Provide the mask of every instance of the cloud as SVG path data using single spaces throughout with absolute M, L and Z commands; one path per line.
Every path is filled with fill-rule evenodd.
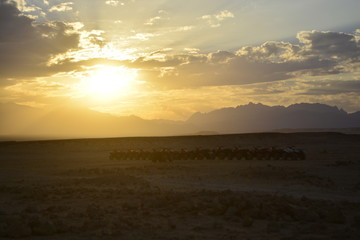
M 177 27 L 171 32 L 180 32 L 193 30 L 195 27 L 196 26 L 188 25 L 187 26 L 183 26 Z
M 167 20 L 169 19 L 168 14 L 165 10 L 160 10 L 159 9 L 158 14 L 160 14 L 147 20 L 144 24 L 144 25 L 151 26 L 158 24 L 162 21 Z
M 160 16 L 156 16 L 154 17 L 149 19 L 143 24 L 146 25 L 151 26 L 155 24 L 157 22 L 162 19 Z
M 225 51 L 217 51 L 219 52 L 211 53 L 208 56 L 208 60 L 213 63 L 226 63 L 230 61 L 234 58 L 236 57 L 236 55 L 232 53 Z
M 200 18 L 206 21 L 210 26 L 214 28 L 217 27 L 221 26 L 221 22 L 228 18 L 233 18 L 235 17 L 233 13 L 227 10 L 223 10 L 213 15 L 204 15 Z
M 151 26 L 155 24 L 157 22 L 161 20 L 163 18 L 160 16 L 156 16 L 154 17 L 149 19 L 143 24 L 146 25 Z
M 43 10 L 39 7 L 35 6 L 24 6 L 23 8 L 22 6 L 22 11 L 25 12 L 32 12 L 41 11 Z
M 136 34 L 129 37 L 128 38 L 128 39 L 132 39 L 137 40 L 146 41 L 155 36 L 156 36 L 156 34 L 150 33 L 136 33 Z
M 159 60 L 142 58 L 128 64 L 129 67 L 139 68 L 151 75 L 144 78 L 161 88 L 167 87 L 170 88 L 186 88 L 206 86 L 238 85 L 263 82 L 267 82 L 290 79 L 294 77 L 295 73 L 302 74 L 333 74 L 335 62 L 329 60 L 325 61 L 314 57 L 305 59 L 301 61 L 286 61 L 282 62 L 260 61 L 253 61 L 245 56 L 239 56 L 234 53 L 223 51 L 207 54 L 198 54 L 194 53 L 172 56 L 168 56 L 164 59 Z M 163 73 L 164 69 L 167 69 L 165 76 Z M 158 70 L 158 76 L 155 75 Z
M 209 53 L 199 53 L 199 50 L 185 51 L 179 54 L 173 54 L 172 49 L 168 50 L 160 50 L 134 60 L 123 60 L 121 61 L 101 58 L 76 61 L 64 58 L 46 70 L 55 72 L 80 71 L 85 66 L 90 66 L 98 64 L 113 65 L 120 65 L 139 70 L 139 78 L 155 88 L 160 89 L 194 88 L 205 86 L 243 85 L 248 84 L 272 82 L 281 80 L 300 79 L 315 76 L 334 76 L 341 73 L 348 72 L 353 72 L 352 67 L 353 62 L 358 56 L 358 47 L 353 49 L 352 53 L 341 53 L 341 51 L 336 51 L 337 57 L 333 57 L 335 53 L 331 47 L 331 52 L 327 54 L 326 48 L 319 55 L 318 48 L 314 48 L 313 39 L 311 36 L 302 35 L 301 39 L 308 39 L 307 41 L 301 40 L 299 44 L 295 44 L 284 42 L 269 42 L 256 46 L 245 46 L 234 52 L 224 51 L 220 51 Z M 155 35 L 138 33 L 128 38 L 144 41 Z M 89 38 L 92 42 L 101 43 L 103 39 L 94 35 L 92 40 Z M 310 90 L 309 92 L 303 94 L 311 94 Z M 348 41 L 346 37 L 343 41 Z M 325 43 L 331 41 L 322 41 Z
M 297 94 L 301 95 L 331 95 L 348 94 L 355 93 L 360 94 L 360 81 L 358 80 L 319 80 L 317 81 L 313 81 L 305 82 L 301 85 L 303 85 L 303 90 Z
M 329 76 L 349 72 L 353 72 L 356 67 L 360 66 L 355 64 L 359 59 L 360 54 L 359 49 L 359 42 L 356 38 L 355 34 L 349 34 L 334 32 L 309 31 L 307 32 L 301 32 L 297 35 L 299 40 L 299 44 L 295 44 L 286 42 L 266 42 L 258 46 L 245 46 L 234 52 L 221 51 L 205 54 L 201 54 L 197 52 L 189 52 L 177 55 L 167 56 L 160 59 L 142 57 L 133 62 L 128 64 L 129 67 L 134 67 L 142 69 L 144 78 L 154 86 L 161 88 L 187 88 L 205 86 L 239 85 L 292 79 L 316 76 Z
M 88 54 L 76 59 L 77 50 L 89 51 L 94 44 L 98 46 L 97 51 L 107 43 L 102 33 L 89 32 L 86 36 L 72 24 L 59 22 L 36 23 L 30 18 L 22 14 L 11 1 L 0 0 L 0 68 L 2 85 L 7 85 L 11 83 L 10 79 L 46 76 L 59 72 L 74 71 L 81 71 L 83 67 L 98 64 L 121 65 L 139 70 L 139 78 L 155 89 L 170 89 L 193 88 L 207 86 L 241 85 L 259 83 L 266 83 L 283 80 L 310 78 L 316 76 L 333 76 L 343 73 L 354 73 L 355 69 L 360 67 L 359 61 L 360 57 L 359 30 L 355 34 L 324 31 L 302 31 L 297 34 L 298 43 L 271 41 L 255 46 L 244 46 L 233 52 L 227 51 L 219 51 L 201 54 L 201 50 L 189 48 L 181 52 L 174 49 L 154 51 L 148 54 L 143 53 L 135 60 L 126 60 L 104 59 L 104 55 Z M 119 41 L 143 42 L 161 36 L 158 32 L 146 31 L 142 32 L 133 32 L 133 35 L 121 37 Z M 213 15 L 205 15 L 204 20 L 211 20 L 216 24 L 235 16 L 229 11 L 225 10 Z M 79 44 L 82 36 L 87 39 L 87 46 Z M 187 31 L 193 29 L 193 26 L 185 26 L 178 31 Z M 166 16 L 167 12 L 159 11 L 158 16 Z M 49 61 L 57 56 L 62 56 L 48 65 Z M 73 55 L 68 54 L 72 48 Z M 156 24 L 158 20 L 154 20 L 152 24 Z M 313 87 L 313 89 L 319 89 L 322 87 Z M 314 93 L 320 90 L 312 90 Z M 312 94 L 308 92 L 303 94 Z
M 259 46 L 248 46 L 240 48 L 236 53 L 236 55 L 245 57 L 252 61 L 262 61 L 275 62 L 279 63 L 284 62 L 291 60 L 300 60 L 305 58 L 300 54 L 299 54 L 302 50 L 301 46 L 292 44 L 291 43 L 270 41 L 263 44 Z
M 339 32 L 321 31 L 302 31 L 297 34 L 297 37 L 301 43 L 305 44 L 304 55 L 314 55 L 319 56 L 323 58 L 330 58 L 338 60 L 360 61 L 360 52 L 359 41 L 354 34 L 343 33 Z
M 359 41 L 355 34 L 325 31 L 300 31 L 297 35 L 300 44 L 298 45 L 281 42 L 267 42 L 259 46 L 251 47 L 244 47 L 237 51 L 237 55 L 246 57 L 252 60 L 257 61 L 286 62 L 294 60 L 303 61 L 310 58 L 318 58 L 322 60 L 332 60 L 338 63 L 344 62 L 358 62 L 360 59 L 360 48 Z
M 215 15 L 214 16 L 217 20 L 222 21 L 226 19 L 227 18 L 234 18 L 234 14 L 227 10 L 224 10 Z
M 108 0 L 104 3 L 106 4 L 114 7 L 121 6 L 122 6 L 126 4 L 118 0 Z
M 63 2 L 63 3 L 56 5 L 52 6 L 49 10 L 49 12 L 59 12 L 70 11 L 74 9 L 72 7 L 73 3 L 74 2 Z
M 46 75 L 52 72 L 46 65 L 49 59 L 54 55 L 66 52 L 70 49 L 77 49 L 79 42 L 79 35 L 71 25 L 60 22 L 50 22 L 39 24 L 35 24 L 33 19 L 23 15 L 17 8 L 16 4 L 12 1 L 0 0 L 0 73 L 1 71 L 0 80 L 11 78 L 25 78 Z

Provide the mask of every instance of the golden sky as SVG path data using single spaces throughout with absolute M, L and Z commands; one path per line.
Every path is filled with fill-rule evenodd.
M 195 112 L 207 112 L 218 108 L 256 102 L 272 105 L 286 105 L 302 102 L 317 102 L 338 106 L 350 112 L 360 110 L 360 13 L 360 0 L 305 0 L 301 1 L 285 0 L 199 0 L 195 1 L 179 0 L 79 0 L 70 1 L 54 0 L 20 0 L 16 1 L 0 0 L 0 102 L 12 102 L 39 108 L 49 108 L 66 105 L 79 106 L 116 115 L 135 115 L 148 119 L 161 119 L 184 120 Z

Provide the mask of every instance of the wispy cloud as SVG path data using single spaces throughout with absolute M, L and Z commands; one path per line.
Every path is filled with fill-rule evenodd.
M 157 24 L 161 22 L 161 21 L 168 20 L 169 20 L 169 18 L 168 13 L 164 10 L 160 10 L 159 9 L 158 14 L 160 14 L 147 20 L 144 24 L 145 25 L 152 26 Z
M 155 16 L 155 17 L 149 19 L 143 24 L 151 26 L 154 25 L 154 24 L 162 19 L 163 18 L 159 16 Z
M 201 18 L 201 19 L 206 21 L 210 26 L 214 28 L 216 27 L 220 27 L 222 22 L 226 19 L 229 18 L 234 18 L 235 16 L 233 13 L 227 10 L 223 10 L 215 14 L 211 15 L 203 15 Z
M 125 3 L 118 0 L 106 0 L 105 3 L 106 4 L 114 7 L 121 6 L 125 5 Z
M 156 36 L 156 34 L 150 33 L 136 33 L 136 34 L 129 37 L 127 38 L 129 39 L 133 39 L 137 40 L 146 41 L 155 36 Z
M 49 10 L 49 12 L 60 12 L 69 11 L 73 10 L 73 6 L 71 6 L 75 3 L 71 2 L 63 2 L 63 3 L 56 5 L 52 6 Z

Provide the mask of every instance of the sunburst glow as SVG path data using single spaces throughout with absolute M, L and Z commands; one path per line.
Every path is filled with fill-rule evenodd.
M 98 66 L 94 71 L 90 72 L 89 76 L 83 79 L 81 86 L 81 91 L 84 91 L 86 95 L 89 95 L 98 98 L 113 98 L 117 96 L 126 94 L 128 90 L 132 87 L 135 82 L 136 74 L 137 76 L 136 70 L 133 70 L 122 67 L 102 66 Z

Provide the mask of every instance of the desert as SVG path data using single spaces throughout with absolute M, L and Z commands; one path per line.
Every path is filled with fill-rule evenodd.
M 198 0 L 194 1 L 174 0 L 0 0 L 0 239 L 49 240 L 233 240 L 360 240 L 360 0 L 292 1 L 286 0 Z
M 360 135 L 329 133 L 265 133 L 199 136 L 110 138 L 104 139 L 87 139 L 32 141 L 5 141 L 0 143 L 1 174 L 0 232 L 1 239 L 211 239 L 359 239 L 360 235 Z M 136 150 L 149 151 L 165 149 L 182 150 L 228 148 L 239 148 L 250 149 L 274 147 L 283 148 L 290 146 L 303 150 L 307 157 L 303 160 L 285 159 L 174 159 L 170 161 L 152 161 L 148 159 L 110 159 L 109 154 L 115 150 L 120 151 Z

